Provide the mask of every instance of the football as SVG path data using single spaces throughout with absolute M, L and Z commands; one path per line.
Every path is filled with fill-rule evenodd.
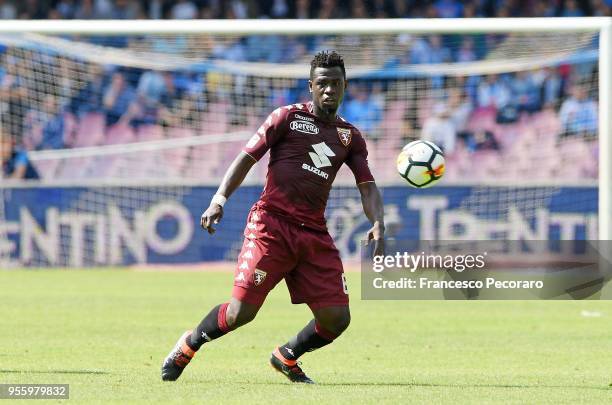
M 443 176 L 445 169 L 445 160 L 443 152 L 438 146 L 431 142 L 419 140 L 410 143 L 404 146 L 397 159 L 397 169 L 401 177 L 405 179 L 410 185 L 416 188 L 424 188 L 429 187 L 437 183 Z

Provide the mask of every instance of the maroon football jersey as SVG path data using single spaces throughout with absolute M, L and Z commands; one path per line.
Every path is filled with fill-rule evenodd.
M 332 184 L 338 171 L 345 162 L 354 174 L 357 184 L 375 181 L 368 167 L 366 144 L 360 132 L 352 125 L 338 116 L 334 122 L 326 122 L 317 118 L 313 113 L 312 103 L 290 105 L 278 108 L 268 116 L 266 120 L 249 141 L 243 151 L 259 161 L 269 149 L 270 157 L 265 186 L 258 204 L 261 208 L 271 211 L 301 225 L 318 230 L 326 230 L 324 214 Z

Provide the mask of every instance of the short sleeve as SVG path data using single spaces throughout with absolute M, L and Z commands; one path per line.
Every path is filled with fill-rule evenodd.
M 286 132 L 287 109 L 283 108 L 278 108 L 270 114 L 254 135 L 252 136 L 243 149 L 244 152 L 248 154 L 258 161 L 264 156 L 267 151 L 283 137 Z
M 28 166 L 29 162 L 26 151 L 19 151 L 15 156 L 14 164 L 15 168 L 21 166 Z
M 366 144 L 360 133 L 357 133 L 353 138 L 353 145 L 352 143 L 350 154 L 346 162 L 347 166 L 351 169 L 355 177 L 357 184 L 368 182 L 373 182 L 374 178 L 370 170 L 367 159 L 368 155 Z

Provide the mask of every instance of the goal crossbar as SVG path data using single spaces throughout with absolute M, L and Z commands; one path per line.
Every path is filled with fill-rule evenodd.
M 430 33 L 463 33 L 540 32 L 572 32 L 599 31 L 612 25 L 612 17 L 582 17 L 562 18 L 490 18 L 468 19 L 362 19 L 290 20 L 284 19 L 272 20 L 98 20 L 4 20 L 0 26 L 0 33 L 16 33 L 31 32 L 45 34 L 119 35 L 152 33 L 159 34 L 186 34 L 209 33 L 217 35 L 266 34 L 300 35 L 305 34 L 364 34 L 409 33 L 419 34 Z

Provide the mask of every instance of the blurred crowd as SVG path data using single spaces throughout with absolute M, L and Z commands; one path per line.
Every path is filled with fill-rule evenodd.
M 227 1 L 217 0 L 6 0 L 0 0 L 0 18 L 11 19 L 139 19 L 147 18 L 154 19 L 235 18 L 426 18 L 495 17 L 550 17 L 555 16 L 568 17 L 593 15 L 598 16 L 610 15 L 612 0 L 474 0 L 470 1 L 448 0 L 421 1 L 417 0 L 232 0 Z
M 459 142 L 471 152 L 482 150 L 500 150 L 500 144 L 493 128 L 513 124 L 543 111 L 547 111 L 558 118 L 559 130 L 556 135 L 561 139 L 576 137 L 585 140 L 596 139 L 598 126 L 597 83 L 596 67 L 592 64 L 586 64 L 579 69 L 566 65 L 556 68 L 548 68 L 497 75 L 471 76 L 452 81 L 441 97 L 433 97 L 431 107 L 420 115 L 425 117 L 420 124 L 416 118 L 409 122 L 409 127 L 414 129 L 404 133 L 413 133 L 415 138 L 421 137 L 433 141 L 442 147 L 448 153 L 454 152 Z M 469 124 L 487 115 L 496 126 L 489 125 L 489 129 L 476 130 Z M 593 70 L 581 74 L 585 66 Z
M 146 126 L 188 128 L 196 133 L 252 129 L 273 107 L 309 100 L 306 80 L 223 74 L 218 71 L 194 68 L 177 71 L 151 70 L 91 63 L 59 55 L 0 46 L 0 113 L 4 150 L 0 156 L 5 177 L 21 166 L 17 173 L 34 175 L 22 151 L 64 148 L 133 141 L 112 130 L 117 127 L 137 129 Z M 340 113 L 363 131 L 371 142 L 393 154 L 402 143 L 419 138 L 433 140 L 451 154 L 460 149 L 471 153 L 484 150 L 498 151 L 506 147 L 497 130 L 543 112 L 550 112 L 559 124 L 558 138 L 595 139 L 598 124 L 597 65 L 593 60 L 580 63 L 538 68 L 514 73 L 457 76 L 373 77 L 352 80 Z M 309 18 L 551 16 L 609 15 L 611 0 L 519 1 L 489 0 L 461 2 L 453 0 L 423 1 L 303 0 L 164 1 L 94 0 L 22 1 L 0 0 L 0 18 L 125 18 Z M 179 54 L 190 52 L 201 60 L 219 60 L 280 63 L 307 63 L 316 49 L 336 47 L 329 38 L 316 36 L 292 38 L 271 35 L 246 37 L 195 45 L 189 41 L 205 41 L 200 37 L 140 37 L 135 41 L 127 37 L 88 38 L 97 44 L 129 49 L 134 45 L 154 52 Z M 351 38 L 357 51 L 347 59 L 362 57 L 368 52 L 380 51 L 383 58 L 368 54 L 365 62 L 375 60 L 387 70 L 408 64 L 434 64 L 482 60 L 507 38 L 494 35 L 456 36 L 420 36 L 398 35 L 384 49 L 362 37 Z M 79 127 L 87 126 L 92 115 L 103 117 L 104 137 L 87 139 L 79 138 Z M 489 120 L 495 125 L 475 126 L 471 123 Z M 591 49 L 597 45 L 592 42 L 581 45 Z

